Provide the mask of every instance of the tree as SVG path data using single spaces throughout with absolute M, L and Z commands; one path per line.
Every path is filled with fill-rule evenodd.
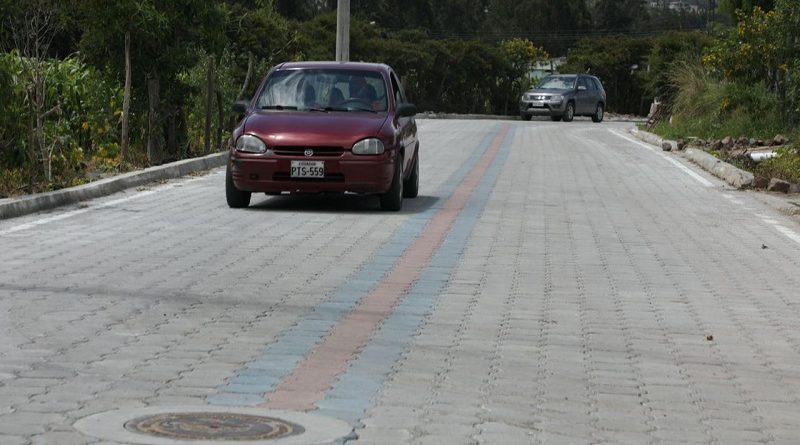
M 647 15 L 647 12 L 643 0 L 599 0 L 595 2 L 593 9 L 593 23 L 595 29 L 619 32 L 630 30 L 636 21 Z
M 527 39 L 515 38 L 501 42 L 500 46 L 501 52 L 508 66 L 508 75 L 506 79 L 506 88 L 507 94 L 504 103 L 504 114 L 508 114 L 508 105 L 511 97 L 517 97 L 529 87 L 531 81 L 529 74 L 533 64 L 538 61 L 545 61 L 550 58 L 546 51 Z
M 768 11 L 773 9 L 775 2 L 774 0 L 719 0 L 719 9 L 730 14 L 734 21 L 738 19 L 737 11 L 741 11 L 745 14 L 749 14 L 753 9 L 757 7 L 765 11 Z
M 44 176 L 49 183 L 52 179 L 51 158 L 53 147 L 46 142 L 44 127 L 46 119 L 60 110 L 57 104 L 48 110 L 44 110 L 53 100 L 47 96 L 47 58 L 51 43 L 57 29 L 54 8 L 45 0 L 36 0 L 29 3 L 24 11 L 16 17 L 12 17 L 8 25 L 14 47 L 20 56 L 21 70 L 28 109 L 28 125 L 27 150 L 29 166 L 29 191 L 32 191 L 34 173 L 32 169 L 37 157 L 42 164 Z
M 636 67 L 643 67 L 652 44 L 650 39 L 621 36 L 610 36 L 596 39 L 584 39 L 574 48 L 569 53 L 566 64 L 560 68 L 562 72 L 586 72 L 596 75 L 602 82 L 608 94 L 608 107 L 609 111 L 638 114 L 643 114 L 645 98 L 644 85 L 637 73 Z

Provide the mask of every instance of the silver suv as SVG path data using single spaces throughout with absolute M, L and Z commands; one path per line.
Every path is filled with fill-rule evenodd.
M 538 85 L 524 93 L 520 101 L 520 115 L 525 120 L 529 120 L 534 116 L 549 116 L 554 121 L 564 120 L 566 122 L 572 121 L 575 116 L 591 116 L 594 122 L 603 122 L 606 104 L 606 93 L 599 79 L 593 76 L 580 74 L 564 75 L 559 74 L 545 77 Z

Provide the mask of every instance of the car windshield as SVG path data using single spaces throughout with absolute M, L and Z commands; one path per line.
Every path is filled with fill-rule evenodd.
M 276 71 L 270 76 L 257 101 L 258 108 L 263 109 L 279 110 L 365 112 L 385 112 L 388 106 L 385 83 L 381 73 L 368 71 L 333 69 L 291 69 Z
M 551 76 L 544 79 L 536 88 L 543 89 L 555 89 L 564 90 L 573 89 L 575 85 L 576 76 Z

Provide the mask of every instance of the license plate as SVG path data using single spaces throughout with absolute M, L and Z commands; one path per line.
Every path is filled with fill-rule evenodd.
M 540 108 L 544 107 L 544 103 L 541 101 L 535 101 L 531 102 L 531 107 L 536 108 Z
M 324 161 L 293 161 L 291 163 L 291 168 L 290 177 L 295 178 L 324 178 L 325 175 L 324 170 Z

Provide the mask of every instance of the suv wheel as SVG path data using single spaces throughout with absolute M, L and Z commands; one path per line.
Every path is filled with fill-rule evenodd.
M 563 121 L 566 122 L 570 122 L 573 120 L 575 111 L 575 106 L 573 102 L 569 102 L 566 107 L 563 117 Z
M 602 103 L 598 103 L 597 106 L 596 111 L 594 115 L 592 115 L 592 120 L 597 123 L 602 122 L 604 118 L 604 106 Z

